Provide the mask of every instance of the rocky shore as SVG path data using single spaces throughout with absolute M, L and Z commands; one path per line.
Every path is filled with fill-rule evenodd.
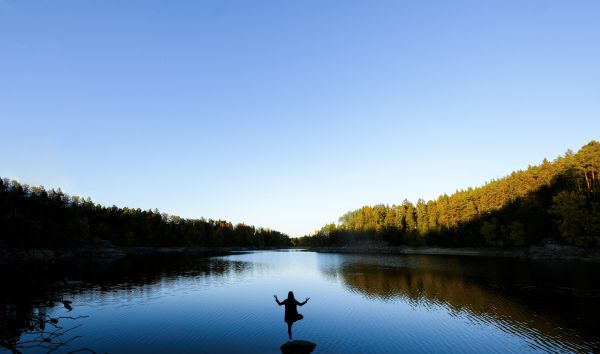
M 529 259 L 577 261 L 600 262 L 600 249 L 596 248 L 588 248 L 550 244 L 539 246 L 534 246 L 518 248 L 458 248 L 424 247 L 392 246 L 376 245 L 357 245 L 334 247 L 316 247 L 310 248 L 310 251 L 336 253 L 361 254 L 383 254 L 406 255 L 439 255 L 458 256 L 481 257 L 499 257 Z
M 345 246 L 298 248 L 302 250 L 329 253 L 362 254 L 413 255 L 435 255 L 481 257 L 498 257 L 527 259 L 600 262 L 600 248 L 586 248 L 553 244 L 516 248 L 453 248 L 431 247 L 390 246 L 379 244 L 362 244 Z M 177 253 L 211 255 L 220 255 L 235 252 L 266 250 L 263 248 L 259 249 L 243 247 L 187 247 L 183 246 L 173 247 L 118 247 L 105 245 L 103 246 L 90 246 L 66 248 L 24 250 L 11 252 L 10 258 L 5 250 L 0 250 L 0 265 L 9 263 L 15 259 L 24 259 L 38 261 L 51 260 L 61 262 L 112 262 L 128 256 L 132 256 L 165 253 Z

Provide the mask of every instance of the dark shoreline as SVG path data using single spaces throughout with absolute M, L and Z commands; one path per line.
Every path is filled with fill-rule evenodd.
M 364 254 L 401 255 L 438 255 L 455 256 L 478 257 L 495 257 L 540 260 L 573 261 L 600 262 L 600 248 L 588 248 L 550 244 L 542 246 L 535 246 L 515 248 L 459 248 L 425 247 L 393 246 L 369 245 L 342 246 L 336 247 L 312 247 L 307 249 L 311 251 L 327 253 Z
M 128 256 L 139 256 L 153 254 L 166 254 L 171 253 L 207 255 L 223 255 L 236 252 L 287 249 L 304 250 L 325 253 L 360 254 L 403 255 L 433 255 L 475 257 L 495 257 L 540 260 L 573 261 L 600 262 L 600 248 L 588 248 L 550 244 L 517 248 L 473 248 L 469 247 L 459 248 L 427 247 L 392 246 L 370 244 L 328 247 L 292 247 L 284 248 L 278 247 L 270 248 L 234 247 L 204 247 L 194 246 L 148 247 L 144 246 L 134 247 L 97 247 L 89 246 L 66 248 L 55 248 L 24 250 L 19 250 L 13 253 L 20 260 L 34 261 L 83 262 L 113 262 Z M 5 257 L 5 252 L 0 252 L 0 265 L 9 263 L 15 257 Z
M 51 261 L 62 262 L 113 262 L 128 256 L 138 256 L 154 254 L 166 254 L 171 253 L 207 255 L 223 255 L 235 252 L 266 250 L 275 250 L 280 248 L 226 247 L 177 246 L 161 247 L 149 247 L 145 246 L 127 247 L 112 247 L 83 246 L 79 247 L 59 248 L 50 248 L 23 250 L 12 250 L 10 258 L 7 251 L 0 250 L 0 265 L 11 263 L 11 260 L 41 262 Z

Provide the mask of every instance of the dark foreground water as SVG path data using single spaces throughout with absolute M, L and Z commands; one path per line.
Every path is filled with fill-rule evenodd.
M 162 255 L 127 258 L 118 262 L 66 270 L 71 280 L 77 278 L 83 281 L 49 294 L 22 295 L 19 299 L 3 297 L 0 339 L 4 342 L 38 346 L 22 352 L 42 352 L 39 341 L 55 328 L 49 323 L 43 331 L 35 324 L 28 329 L 20 327 L 41 313 L 50 318 L 69 316 L 76 319 L 59 318 L 62 331 L 73 328 L 58 339 L 68 343 L 57 348 L 57 353 L 89 347 L 98 353 L 276 353 L 287 338 L 283 309 L 275 304 L 273 293 L 284 299 L 289 289 L 293 290 L 299 300 L 310 297 L 309 304 L 298 309 L 306 317 L 293 326 L 294 338 L 309 340 L 318 344 L 315 353 L 446 353 L 567 352 L 600 352 L 600 267 L 594 264 L 521 261 L 503 259 L 430 256 L 387 256 L 324 254 L 294 251 L 268 251 L 209 257 L 200 256 Z M 54 300 L 71 300 L 73 309 L 70 313 L 59 301 L 52 307 L 47 306 L 49 296 Z

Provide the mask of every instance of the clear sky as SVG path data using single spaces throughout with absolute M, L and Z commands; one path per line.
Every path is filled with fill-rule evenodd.
M 308 233 L 363 205 L 429 199 L 496 178 L 578 148 L 593 139 L 600 139 L 600 1 L 478 1 L 279 1 L 116 1 L 96 0 L 50 1 L 0 0 L 0 176 L 92 198 L 102 204 L 156 209 L 189 218 L 217 218 L 274 228 L 294 236 Z

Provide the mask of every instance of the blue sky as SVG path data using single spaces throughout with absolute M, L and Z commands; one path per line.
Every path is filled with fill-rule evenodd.
M 309 233 L 362 205 L 434 198 L 441 194 L 476 185 L 557 156 L 600 137 L 600 13 L 599 1 L 188 1 L 34 1 L 0 0 L 0 176 L 18 179 L 24 183 L 54 187 L 108 205 L 151 208 L 186 217 L 218 218 L 277 229 L 294 236 Z

